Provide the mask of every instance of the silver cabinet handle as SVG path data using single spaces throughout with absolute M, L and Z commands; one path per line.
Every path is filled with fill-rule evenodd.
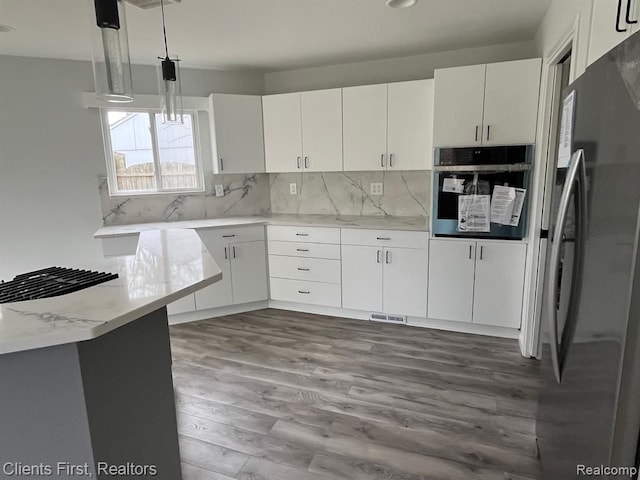
M 626 23 L 629 24 L 637 24 L 638 22 L 638 20 L 632 20 L 631 17 L 631 0 L 628 0 L 627 2 L 626 17 Z
M 306 291 L 298 290 L 298 293 L 303 294 L 310 294 L 310 291 Z
M 225 259 L 228 259 L 228 256 L 227 247 L 224 247 L 224 253 Z
M 310 234 L 306 233 L 296 233 L 296 236 L 298 236 L 306 237 Z
M 388 249 L 385 253 L 385 260 L 386 264 L 390 264 L 391 263 L 390 258 L 390 252 Z
M 236 236 L 235 234 L 226 234 L 228 235 L 224 235 L 221 237 L 226 238 L 232 238 Z
M 298 267 L 297 270 L 299 271 L 303 271 L 307 272 L 310 271 L 310 268 L 306 268 Z
M 587 231 L 587 190 L 584 152 L 581 148 L 573 154 L 562 192 L 556 221 L 551 242 L 551 249 L 549 265 L 551 274 L 548 279 L 546 295 L 546 304 L 552 364 L 556 382 L 561 383 L 562 368 L 567 346 L 571 340 L 575 324 L 575 315 L 581 281 L 584 250 Z M 561 258 L 560 254 L 563 236 L 570 205 L 570 200 L 577 186 L 578 194 L 575 199 L 576 217 L 576 233 L 574 261 L 566 320 L 561 344 L 558 340 L 558 322 L 556 304 L 556 294 Z
M 475 130 L 475 139 L 476 143 L 478 141 L 478 137 L 479 127 L 480 126 L 476 125 Z
M 297 157 L 296 160 L 296 164 L 298 169 L 302 168 L 301 167 L 300 160 L 301 162 L 301 157 Z
M 389 154 L 389 167 L 393 167 L 393 160 L 394 154 L 390 153 L 392 154 Z
M 236 251 L 235 246 L 232 246 L 232 255 L 235 260 L 236 257 Z
M 308 252 L 309 250 L 310 249 L 296 248 L 296 251 L 301 252 Z
M 382 153 L 380 159 L 381 167 L 384 167 L 384 153 Z
M 483 260 L 483 248 L 485 247 L 481 246 L 480 249 L 480 260 Z
M 224 163 L 223 158 L 220 158 L 220 163 L 221 171 L 225 170 L 224 169 Z
M 473 245 L 469 245 L 469 257 L 467 258 L 472 259 L 472 253 Z
M 488 125 L 487 128 L 487 140 L 490 140 L 490 125 Z
M 392 239 L 389 237 L 376 237 L 377 240 L 383 240 L 387 241 Z
M 621 28 L 620 25 L 622 6 L 622 0 L 618 0 L 617 6 L 616 27 L 617 28 L 615 28 L 617 32 L 625 32 L 628 30 L 625 28 Z M 630 7 L 630 0 L 627 0 L 628 4 L 628 7 Z M 627 15 L 629 16 L 629 12 Z
M 304 158 L 304 168 L 307 169 L 309 168 L 309 158 L 310 157 L 306 156 Z
M 380 261 L 380 257 L 381 251 L 379 250 L 377 250 L 376 257 L 376 261 L 378 264 L 382 261 Z

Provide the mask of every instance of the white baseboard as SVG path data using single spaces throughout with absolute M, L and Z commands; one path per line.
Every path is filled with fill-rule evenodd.
M 267 308 L 269 307 L 269 300 L 222 307 L 179 314 L 169 316 L 168 321 L 169 325 L 175 325 L 208 319 L 233 314 L 249 312 Z

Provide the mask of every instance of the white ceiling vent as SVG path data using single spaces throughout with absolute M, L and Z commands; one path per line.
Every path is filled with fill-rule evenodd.
M 160 0 L 124 0 L 128 3 L 139 8 L 146 9 L 158 8 L 162 5 Z M 182 0 L 164 0 L 165 6 L 172 4 L 181 3 Z

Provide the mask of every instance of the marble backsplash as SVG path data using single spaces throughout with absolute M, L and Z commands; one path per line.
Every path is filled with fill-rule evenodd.
M 106 178 L 99 178 L 99 188 L 103 225 L 107 226 L 164 221 L 173 221 L 248 215 L 263 215 L 271 213 L 296 214 L 428 216 L 430 209 L 431 185 L 431 171 L 407 171 L 403 172 L 355 172 L 213 175 L 206 180 L 206 191 L 202 193 L 169 195 L 165 194 L 110 197 Z M 368 185 L 373 182 L 383 183 L 383 195 L 370 195 Z M 225 193 L 224 197 L 215 197 L 214 184 L 223 184 Z M 290 183 L 297 183 L 297 195 L 290 195 Z
M 319 173 L 283 173 L 270 175 L 271 213 L 304 214 L 356 215 L 429 216 L 431 200 L 431 171 L 405 171 L 403 172 L 341 172 Z M 371 183 L 383 183 L 383 195 L 370 195 L 369 190 Z M 290 195 L 290 183 L 297 183 L 297 195 Z
M 102 209 L 102 218 L 104 226 L 165 221 L 174 221 L 221 217 L 226 216 L 261 215 L 270 213 L 269 174 L 230 175 L 213 175 L 205 181 L 206 189 L 203 193 L 169 195 L 165 194 L 130 196 L 110 196 L 106 178 L 99 178 L 99 192 Z M 225 195 L 221 197 L 215 197 L 215 184 L 223 184 Z

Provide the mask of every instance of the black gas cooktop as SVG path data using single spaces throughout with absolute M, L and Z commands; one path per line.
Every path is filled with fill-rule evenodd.
M 118 278 L 118 274 L 60 267 L 51 267 L 18 275 L 13 280 L 0 283 L 0 304 L 53 297 L 74 292 Z

